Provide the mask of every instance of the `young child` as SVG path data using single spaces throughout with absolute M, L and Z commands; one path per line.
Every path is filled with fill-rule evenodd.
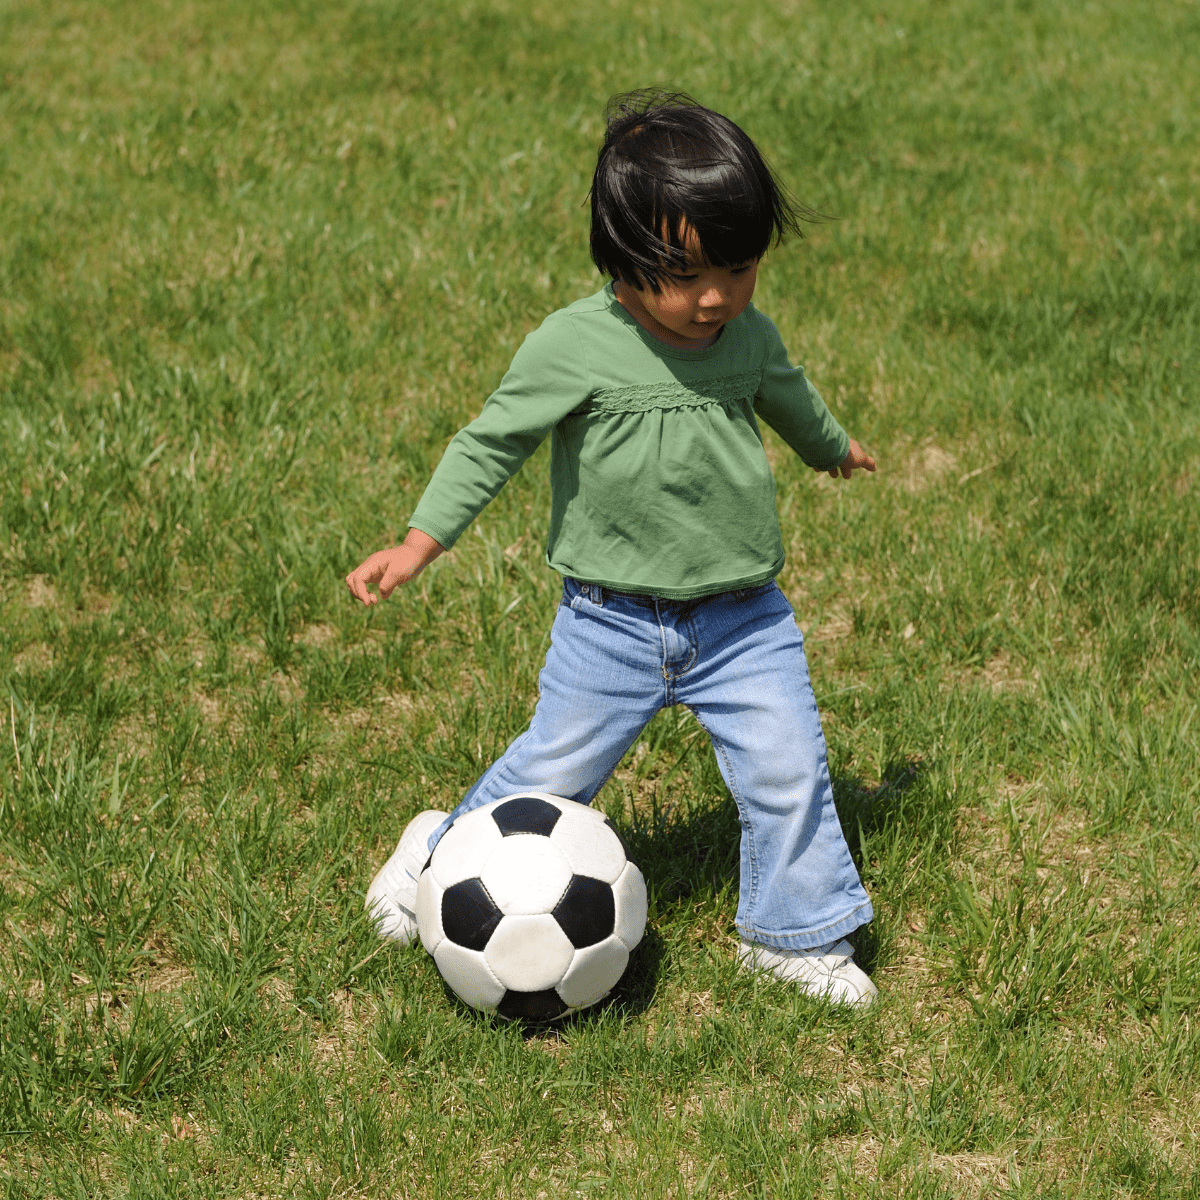
M 685 704 L 709 735 L 741 820 L 738 958 L 746 965 L 838 1002 L 868 1004 L 878 994 L 843 938 L 873 916 L 835 812 L 823 737 L 795 615 L 774 580 L 784 562 L 773 481 L 756 419 L 766 420 L 810 467 L 844 477 L 876 465 L 837 423 L 801 368 L 792 366 L 774 324 L 751 305 L 760 259 L 797 225 L 797 214 L 749 137 L 731 121 L 681 95 L 637 93 L 614 99 L 592 186 L 591 254 L 611 284 L 547 318 L 525 341 L 483 412 L 451 441 L 412 517 L 404 544 L 372 555 L 346 578 L 352 594 L 367 606 L 411 579 L 455 541 L 548 434 L 551 438 L 552 507 L 546 558 L 565 580 L 531 724 L 473 786 L 452 814 L 427 811 L 414 818 L 366 895 L 381 935 L 407 944 L 415 935 L 416 876 L 453 818 L 509 794 L 535 789 L 589 804 L 652 716 L 666 705 Z

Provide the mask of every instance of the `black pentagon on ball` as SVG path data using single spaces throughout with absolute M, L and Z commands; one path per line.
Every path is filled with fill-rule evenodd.
M 507 991 L 497 1007 L 497 1015 L 510 1020 L 543 1021 L 555 1019 L 567 1011 L 568 1007 L 553 988 L 542 991 L 532 992 Z
M 442 926 L 448 938 L 459 945 L 472 950 L 482 951 L 504 915 L 495 904 L 479 878 L 470 878 L 447 888 L 442 897 Z
M 602 941 L 613 933 L 615 926 L 615 903 L 611 885 L 604 881 L 581 875 L 575 875 L 552 913 L 574 947 L 580 949 Z
M 562 813 L 557 807 L 537 797 L 518 797 L 503 803 L 493 810 L 491 815 L 504 837 L 519 834 L 532 834 L 549 836 Z

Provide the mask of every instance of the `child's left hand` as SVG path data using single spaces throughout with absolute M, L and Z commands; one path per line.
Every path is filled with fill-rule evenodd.
M 837 479 L 839 472 L 844 479 L 850 479 L 854 469 L 864 469 L 872 473 L 877 469 L 874 459 L 865 452 L 856 440 L 850 439 L 848 453 L 839 466 L 828 470 L 830 477 Z

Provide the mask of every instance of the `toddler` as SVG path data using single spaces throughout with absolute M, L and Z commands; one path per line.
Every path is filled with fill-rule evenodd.
M 876 464 L 838 424 L 800 367 L 792 366 L 774 324 L 751 305 L 760 259 L 788 231 L 798 233 L 797 213 L 749 137 L 731 121 L 679 94 L 637 93 L 614 99 L 592 186 L 591 254 L 609 285 L 548 317 L 525 341 L 482 413 L 452 440 L 411 518 L 404 544 L 373 554 L 346 578 L 352 594 L 367 606 L 411 579 L 455 541 L 548 434 L 551 438 L 552 505 L 546 559 L 565 579 L 532 721 L 448 815 L 430 810 L 413 819 L 366 895 L 380 934 L 406 944 L 414 937 L 417 876 L 438 839 L 456 817 L 509 794 L 535 789 L 589 804 L 652 716 L 666 705 L 685 704 L 709 735 L 740 816 L 739 960 L 835 1002 L 868 1004 L 877 994 L 844 938 L 874 915 L 835 814 L 823 735 L 793 609 L 773 581 L 785 562 L 772 480 L 757 421 L 766 421 L 810 467 L 844 478 Z

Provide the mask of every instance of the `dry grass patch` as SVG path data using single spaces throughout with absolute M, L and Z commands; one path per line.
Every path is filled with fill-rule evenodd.
M 54 664 L 54 649 L 48 642 L 38 641 L 27 644 L 10 659 L 12 668 L 15 673 L 23 673 L 33 671 L 38 672 L 50 670 Z
M 335 643 L 340 637 L 340 632 L 335 626 L 325 623 L 312 623 L 305 626 L 294 639 L 296 643 L 311 648 L 322 648 Z
M 1023 672 L 1021 664 L 1015 662 L 1007 650 L 1001 649 L 986 662 L 981 671 L 982 680 L 990 687 L 993 692 L 1016 691 L 1028 692 L 1036 690 L 1041 674 L 1037 667 L 1033 667 L 1029 672 L 1028 676 Z
M 901 458 L 893 473 L 896 486 L 911 494 L 918 494 L 938 485 L 959 470 L 959 460 L 956 455 L 931 442 L 926 442 Z
M 161 950 L 156 950 L 154 965 L 146 969 L 140 977 L 140 985 L 146 992 L 154 994 L 179 994 L 193 986 L 196 980 L 194 969 L 173 960 Z
M 379 1016 L 379 1007 L 372 998 L 358 995 L 349 988 L 339 988 L 329 995 L 329 1000 L 332 1016 L 311 1039 L 313 1058 L 319 1064 L 327 1065 L 336 1062 L 345 1067 L 350 1065 L 355 1054 L 362 1048 L 373 1032 Z
M 992 1196 L 1004 1186 L 1020 1183 L 1015 1152 L 1001 1153 L 966 1153 L 947 1155 L 931 1154 L 928 1168 L 950 1186 L 954 1195 L 963 1198 Z
M 834 642 L 842 640 L 851 636 L 854 629 L 853 619 L 848 615 L 839 611 L 827 617 L 818 625 L 806 632 L 806 636 L 817 642 Z
M 29 579 L 26 590 L 25 602 L 31 608 L 37 609 L 46 608 L 56 608 L 58 604 L 57 590 L 44 575 L 34 575 Z

